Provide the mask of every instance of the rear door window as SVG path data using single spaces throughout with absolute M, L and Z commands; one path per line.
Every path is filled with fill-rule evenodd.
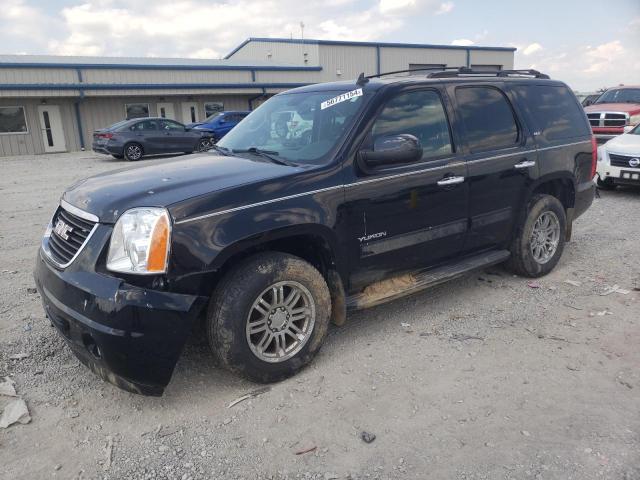
M 503 93 L 495 87 L 487 86 L 456 87 L 455 94 L 458 107 L 457 111 L 464 127 L 467 144 L 472 153 L 487 151 L 517 146 L 519 140 L 519 130 L 511 104 Z
M 448 122 L 442 102 L 438 93 L 432 90 L 414 91 L 400 94 L 393 98 L 387 103 L 374 124 L 372 130 L 372 135 L 374 142 L 377 137 L 391 135 L 410 134 L 418 138 L 423 148 L 423 160 L 452 154 L 452 147 Z
M 522 100 L 535 125 L 536 129 L 544 139 L 548 141 L 590 135 L 590 129 L 585 118 L 584 112 L 567 87 L 559 85 L 523 85 L 513 87 Z

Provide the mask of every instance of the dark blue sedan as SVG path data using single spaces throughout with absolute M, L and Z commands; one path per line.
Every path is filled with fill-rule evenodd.
M 108 127 L 94 132 L 92 148 L 95 152 L 111 155 L 119 159 L 124 158 L 130 161 L 136 161 L 147 155 L 174 153 L 190 153 L 196 151 L 205 151 L 211 148 L 213 141 L 212 133 L 205 130 L 193 129 L 171 119 L 150 117 L 152 118 L 138 118 L 119 122 Z
M 216 113 L 208 117 L 204 122 L 194 123 L 186 125 L 197 130 L 205 130 L 211 133 L 216 142 L 219 140 L 251 112 L 247 111 L 227 111 Z

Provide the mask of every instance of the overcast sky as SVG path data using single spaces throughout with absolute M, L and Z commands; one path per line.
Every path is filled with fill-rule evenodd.
M 301 37 L 300 21 L 304 23 L 304 37 L 309 38 L 351 40 L 501 46 L 516 46 L 516 68 L 536 68 L 568 83 L 572 88 L 585 91 L 620 84 L 640 83 L 640 0 L 536 0 L 532 1 L 462 0 L 326 0 L 322 1 L 276 0 L 2 0 L 0 8 L 0 53 L 117 56 L 148 56 L 220 58 L 249 36 Z

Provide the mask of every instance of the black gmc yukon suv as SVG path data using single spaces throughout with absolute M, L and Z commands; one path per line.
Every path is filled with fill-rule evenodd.
M 573 220 L 589 208 L 594 196 L 595 143 L 585 114 L 569 87 L 535 71 L 477 72 L 461 69 L 407 76 L 387 75 L 301 87 L 275 96 L 254 111 L 209 152 L 149 166 L 103 174 L 78 182 L 64 193 L 39 250 L 34 276 L 49 318 L 83 363 L 107 380 L 131 392 L 160 395 L 168 383 L 187 336 L 201 320 L 212 350 L 222 365 L 261 383 L 283 380 L 311 361 L 322 345 L 330 322 L 343 324 L 348 310 L 372 306 L 453 278 L 477 268 L 504 262 L 519 275 L 538 278 L 554 268 L 570 235 Z

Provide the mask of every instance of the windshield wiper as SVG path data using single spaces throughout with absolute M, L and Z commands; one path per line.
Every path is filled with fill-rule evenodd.
M 214 144 L 210 146 L 214 150 L 226 156 L 232 155 L 231 154 L 230 150 L 224 147 L 219 146 L 215 144 Z
M 297 166 L 293 163 L 289 162 L 283 160 L 275 157 L 280 154 L 277 151 L 263 150 L 256 147 L 250 147 L 246 149 L 234 149 L 232 153 L 250 153 L 266 158 L 272 162 L 278 164 L 288 166 Z

